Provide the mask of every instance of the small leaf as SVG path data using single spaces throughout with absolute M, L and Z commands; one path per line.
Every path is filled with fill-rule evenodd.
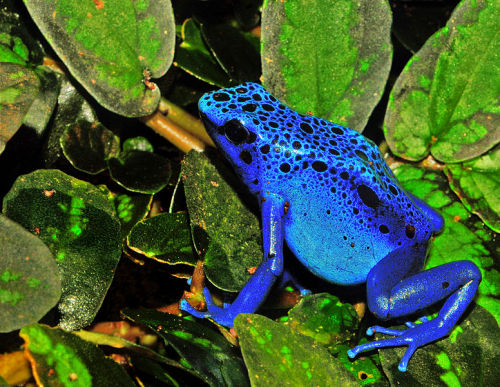
M 460 324 L 454 328 L 448 337 L 418 349 L 413 356 L 409 363 L 407 372 L 400 372 L 397 366 L 407 347 L 389 348 L 379 350 L 383 368 L 392 385 L 457 386 L 461 385 L 466 386 L 492 385 L 500 378 L 500 369 L 498 365 L 500 342 L 500 330 L 494 318 L 480 306 L 475 306 Z M 407 327 L 392 327 L 392 329 L 407 329 Z M 377 334 L 377 339 L 385 338 L 382 334 Z
M 196 265 L 197 257 L 193 254 L 191 234 L 186 213 L 164 213 L 141 221 L 134 226 L 127 239 L 127 245 L 131 249 L 150 258 L 170 264 L 183 264 Z
M 175 42 L 175 27 L 171 4 L 168 0 L 145 1 L 119 0 L 96 1 L 62 0 L 48 2 L 44 0 L 24 0 L 28 11 L 52 47 L 64 62 L 72 74 L 89 92 L 98 102 L 111 111 L 130 117 L 150 114 L 156 109 L 160 96 L 158 87 L 148 81 L 150 77 L 157 78 L 163 75 L 169 67 L 172 61 Z
M 26 354 L 33 367 L 35 379 L 38 385 L 53 386 L 100 386 L 104 387 L 111 386 L 136 386 L 122 367 L 111 359 L 106 357 L 98 347 L 81 339 L 72 333 L 68 333 L 56 328 L 52 328 L 38 324 L 32 324 L 21 329 L 20 335 L 25 341 Z
M 24 119 L 23 124 L 34 129 L 38 134 L 42 134 L 49 122 L 55 109 L 60 89 L 61 81 L 61 76 L 53 72 L 42 66 L 38 66 L 35 71 L 40 81 L 40 89 L 27 114 Z
M 188 365 L 191 370 L 212 386 L 248 386 L 248 381 L 243 363 L 236 350 L 222 335 L 205 326 L 187 319 L 153 310 L 143 309 L 139 310 L 126 310 L 121 313 L 133 321 L 143 323 L 158 334 L 167 343 L 171 345 L 174 349 Z
M 120 153 L 117 157 L 112 157 L 107 160 L 108 166 L 112 179 L 129 191 L 150 194 L 154 194 L 162 190 L 168 184 L 171 174 L 171 169 L 169 160 L 156 154 L 150 152 L 133 150 Z
M 239 314 L 235 320 L 235 328 L 237 332 L 242 352 L 249 374 L 252 386 L 263 386 L 276 385 L 279 380 L 279 385 L 298 386 L 358 386 L 356 380 L 339 361 L 329 354 L 327 349 L 309 337 L 305 336 L 282 324 L 277 323 L 263 316 L 252 314 Z
M 12 63 L 0 63 L 0 154 L 4 149 L 6 144 L 15 133 L 17 132 L 36 97 L 39 91 L 40 86 L 40 82 L 35 72 L 21 65 Z
M 181 32 L 182 42 L 178 47 L 175 54 L 175 60 L 174 64 L 190 74 L 208 83 L 221 87 L 228 87 L 230 84 L 229 77 L 214 59 L 202 40 L 200 28 L 193 19 L 188 19 L 183 23 Z
M 230 77 L 232 83 L 237 84 L 247 81 L 258 82 L 261 74 L 259 52 L 243 33 L 239 30 L 227 24 L 202 24 L 201 29 L 202 35 L 212 54 L 224 70 Z
M 498 57 L 500 42 L 498 36 L 500 29 L 500 2 L 493 0 L 464 0 L 457 6 L 445 27 L 432 36 L 408 63 L 396 82 L 390 96 L 388 108 L 385 118 L 384 129 L 387 141 L 393 153 L 410 160 L 421 160 L 430 153 L 437 159 L 446 162 L 459 162 L 479 156 L 487 151 L 500 141 L 500 117 L 498 96 L 500 88 L 500 67 Z
M 354 335 L 358 329 L 359 321 L 358 315 L 352 305 L 345 303 L 341 303 L 338 298 L 327 293 L 322 293 L 303 297 L 299 304 L 290 310 L 286 322 L 287 325 L 304 335 L 312 338 L 317 342 L 321 343 L 326 346 L 334 346 L 340 343 L 348 342 Z
M 498 146 L 485 155 L 471 161 L 460 164 L 448 164 L 445 168 L 451 187 L 457 194 L 466 208 L 470 211 L 478 215 L 491 229 L 498 233 L 500 232 L 500 197 L 498 193 L 500 190 L 500 146 Z
M 386 0 L 359 1 L 341 0 L 313 1 L 302 0 L 293 2 L 271 1 L 265 2 L 262 18 L 262 52 L 263 82 L 273 95 L 300 113 L 308 113 L 354 129 L 361 133 L 373 109 L 381 98 L 390 69 L 392 56 L 392 50 L 390 38 L 391 16 L 390 8 Z
M 145 138 L 141 136 L 137 136 L 139 137 L 130 138 L 124 141 L 123 144 L 123 151 L 137 150 L 138 151 L 153 152 L 154 150 L 152 144 Z
M 189 212 L 195 247 L 198 252 L 204 256 L 204 269 L 208 279 L 217 287 L 227 291 L 239 291 L 250 278 L 248 269 L 259 265 L 262 259 L 262 239 L 258 217 L 247 208 L 238 195 L 245 193 L 236 191 L 234 187 L 242 187 L 241 183 L 237 181 L 233 172 L 220 162 L 213 163 L 206 155 L 196 152 L 190 152 L 184 159 L 181 172 L 183 177 L 187 204 Z
M 69 176 L 58 170 L 39 170 L 27 175 L 20 176 L 3 200 L 3 211 L 10 218 L 18 222 L 26 229 L 39 236 L 52 252 L 62 273 L 62 296 L 59 305 L 61 316 L 59 326 L 66 330 L 77 329 L 91 323 L 100 307 L 113 278 L 113 273 L 121 255 L 120 227 L 112 205 L 100 190 L 88 183 Z
M 106 160 L 119 154 L 120 148 L 119 138 L 112 132 L 99 123 L 79 120 L 72 124 L 68 125 L 60 138 L 61 147 L 65 156 L 76 169 L 91 174 L 97 174 L 103 171 L 107 168 Z
M 34 236 L 16 223 L 0 213 L 0 244 L 2 251 L 0 258 L 0 332 L 8 332 L 38 321 L 57 303 L 61 295 L 61 284 L 59 270 L 51 252 L 40 239 Z
M 153 196 L 133 193 L 113 193 L 104 187 L 100 188 L 107 194 L 108 198 L 113 204 L 117 215 L 121 225 L 121 231 L 122 239 L 125 239 L 134 225 L 139 221 L 145 218 L 149 211 L 151 206 Z

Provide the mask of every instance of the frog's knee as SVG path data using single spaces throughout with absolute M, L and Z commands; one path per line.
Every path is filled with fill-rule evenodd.
M 367 301 L 369 310 L 379 319 L 383 320 L 387 320 L 391 317 L 389 315 L 390 311 L 389 298 L 383 295 L 378 296 L 370 297 L 369 296 Z

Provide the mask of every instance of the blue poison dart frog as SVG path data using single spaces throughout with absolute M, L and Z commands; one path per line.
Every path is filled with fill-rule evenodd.
M 385 320 L 413 314 L 442 300 L 446 300 L 438 316 L 431 320 L 423 319 L 421 324 L 407 323 L 408 329 L 402 331 L 373 326 L 367 330 L 368 336 L 379 331 L 395 337 L 357 346 L 347 353 L 352 358 L 363 351 L 384 347 L 409 346 L 398 367 L 405 372 L 409 360 L 417 348 L 448 335 L 474 297 L 481 279 L 479 268 L 470 261 L 456 261 L 421 272 L 432 235 L 441 231 L 444 224 L 442 217 L 424 202 L 403 189 L 383 159 L 375 144 L 355 131 L 312 116 L 302 115 L 290 109 L 256 83 L 246 83 L 239 86 L 205 94 L 199 101 L 201 116 L 209 134 L 251 192 L 259 198 L 262 218 L 264 254 L 263 261 L 232 304 L 215 305 L 209 292 L 203 289 L 208 311 L 198 311 L 183 299 L 181 308 L 199 318 L 207 317 L 229 328 L 239 313 L 253 313 L 260 306 L 277 278 L 283 275 L 283 241 L 312 273 L 334 284 L 351 285 L 366 283 L 368 308 L 377 318 Z

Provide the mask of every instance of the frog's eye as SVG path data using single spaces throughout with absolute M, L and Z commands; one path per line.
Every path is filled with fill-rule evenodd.
M 239 145 L 247 140 L 249 134 L 248 130 L 244 127 L 238 119 L 232 119 L 224 124 L 220 129 L 224 134 L 228 141 L 235 145 Z

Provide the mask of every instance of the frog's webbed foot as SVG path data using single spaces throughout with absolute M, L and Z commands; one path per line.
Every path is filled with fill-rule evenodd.
M 238 313 L 242 313 L 239 311 L 235 311 L 231 304 L 224 303 L 224 307 L 220 307 L 215 304 L 211 295 L 208 289 L 204 287 L 203 292 L 205 299 L 207 311 L 200 311 L 192 307 L 186 299 L 181 299 L 180 309 L 189 313 L 194 316 L 198 318 L 208 318 L 216 322 L 221 325 L 228 327 L 233 327 L 233 322 Z
M 406 323 L 408 329 L 399 331 L 378 326 L 371 327 L 367 331 L 368 336 L 378 332 L 395 336 L 389 339 L 381 340 L 357 346 L 348 352 L 349 357 L 353 358 L 360 352 L 373 349 L 397 346 L 409 346 L 402 358 L 398 368 L 402 371 L 406 371 L 408 363 L 416 349 L 447 336 L 473 299 L 481 279 L 481 274 L 478 268 L 470 261 L 458 261 L 435 267 L 425 271 L 415 273 L 413 264 L 426 252 L 415 249 L 411 249 L 405 253 L 401 251 L 395 251 L 391 253 L 374 266 L 368 275 L 367 282 L 368 304 L 371 311 L 381 318 L 388 319 L 409 315 L 428 307 L 441 300 L 446 299 L 438 316 L 430 321 L 426 318 L 419 319 L 423 324 Z
M 358 353 L 369 350 L 380 348 L 403 346 L 409 346 L 397 367 L 402 372 L 406 372 L 409 360 L 417 349 L 435 340 L 436 334 L 441 335 L 435 329 L 440 327 L 434 320 L 430 321 L 427 317 L 423 317 L 419 319 L 423 324 L 417 324 L 410 322 L 405 323 L 410 329 L 402 330 L 391 329 L 379 326 L 372 326 L 367 329 L 366 334 L 371 337 L 376 332 L 396 336 L 393 338 L 375 341 L 357 346 L 348 351 L 348 356 L 352 358 L 356 357 Z

